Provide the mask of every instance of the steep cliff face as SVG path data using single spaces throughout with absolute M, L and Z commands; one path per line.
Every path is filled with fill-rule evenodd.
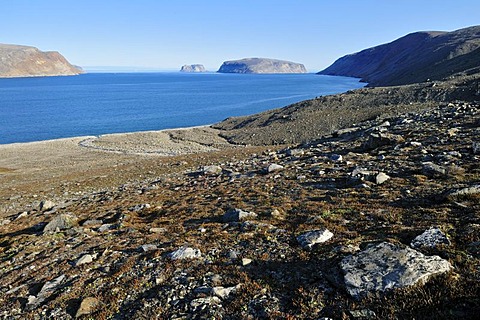
M 227 61 L 224 62 L 218 71 L 218 72 L 223 73 L 306 73 L 307 71 L 303 64 L 287 61 L 271 59 L 261 58 L 246 58 L 246 59 Z
M 205 67 L 201 64 L 193 64 L 191 65 L 183 65 L 181 68 L 180 72 L 191 72 L 195 73 L 202 72 L 206 72 L 206 71 Z
M 22 77 L 45 76 L 68 75 L 77 75 L 83 73 L 81 69 L 70 64 L 60 53 L 51 51 L 49 52 L 43 52 L 34 47 L 5 44 L 0 44 L 0 77 Z
M 458 73 L 472 74 L 480 71 L 480 25 L 451 32 L 418 32 L 407 35 L 390 43 L 371 48 L 340 58 L 329 67 L 318 74 L 359 77 L 372 86 L 384 86 L 408 84 L 422 82 L 428 80 L 440 80 Z

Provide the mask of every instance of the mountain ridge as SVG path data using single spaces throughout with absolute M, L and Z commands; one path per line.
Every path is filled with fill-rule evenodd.
M 414 32 L 388 43 L 365 49 L 359 52 L 344 56 L 336 60 L 332 65 L 317 74 L 356 77 L 360 78 L 371 86 L 388 86 L 409 84 L 433 80 L 441 80 L 459 73 L 472 72 L 478 72 L 480 67 L 480 26 L 474 26 L 450 32 L 436 31 L 428 31 Z

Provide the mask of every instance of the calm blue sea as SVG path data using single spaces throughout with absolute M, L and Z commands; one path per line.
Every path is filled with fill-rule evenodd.
M 232 116 L 246 115 L 284 106 L 292 103 L 322 95 L 338 93 L 364 86 L 355 78 L 323 76 L 312 74 L 284 75 L 255 75 L 210 73 L 202 74 L 173 73 L 95 73 L 69 77 L 55 77 L 0 79 L 0 144 L 35 141 L 78 136 L 166 129 L 211 124 Z

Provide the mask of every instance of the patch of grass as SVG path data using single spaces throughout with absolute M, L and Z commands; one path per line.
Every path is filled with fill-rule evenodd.
M 4 167 L 0 167 L 0 174 L 4 174 L 11 173 L 15 171 L 15 169 L 6 168 Z

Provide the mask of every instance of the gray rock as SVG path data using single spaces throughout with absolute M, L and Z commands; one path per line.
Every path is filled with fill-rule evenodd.
M 266 168 L 266 172 L 268 173 L 279 172 L 277 171 L 281 171 L 285 168 L 281 165 L 279 165 L 277 164 L 273 163 L 271 164 Z
M 462 197 L 480 194 L 480 185 L 475 185 L 470 187 L 464 188 L 457 190 L 452 191 L 447 194 L 447 198 L 452 199 L 462 198 Z
M 74 216 L 70 214 L 60 214 L 56 216 L 44 227 L 43 232 L 46 233 L 57 232 L 63 230 L 69 229 L 77 225 L 77 218 Z
M 246 266 L 252 263 L 252 259 L 246 258 L 242 258 L 241 262 L 242 266 Z
M 77 267 L 81 265 L 90 263 L 96 258 L 93 255 L 87 254 L 81 257 L 76 261 L 75 266 Z
M 424 162 L 423 165 L 422 172 L 426 175 L 432 177 L 441 176 L 445 176 L 447 173 L 447 169 L 441 166 L 431 162 Z
M 390 176 L 382 172 L 379 172 L 375 177 L 375 183 L 378 184 L 382 184 L 391 178 L 390 177 Z
M 190 306 L 195 309 L 199 308 L 206 305 L 217 305 L 221 303 L 221 301 L 218 297 L 214 296 L 215 297 L 211 297 L 201 298 L 195 299 L 190 302 Z
M 349 127 L 351 128 L 346 128 L 337 130 L 334 132 L 333 133 L 334 136 L 339 137 L 351 135 L 359 131 L 360 129 L 361 128 L 353 127 Z
M 154 227 L 155 228 L 150 228 L 149 231 L 151 233 L 163 233 L 167 232 L 167 229 L 166 228 Z
M 15 220 L 17 220 L 28 217 L 28 212 L 25 211 L 25 212 L 20 213 L 16 218 Z
M 364 150 L 373 150 L 383 146 L 399 144 L 399 143 L 403 143 L 405 141 L 403 137 L 401 136 L 388 133 L 371 133 L 368 137 L 366 142 L 362 146 Z
M 87 298 L 83 299 L 81 303 L 79 308 L 76 313 L 75 318 L 78 318 L 85 315 L 88 315 L 96 311 L 101 304 L 101 301 L 94 297 L 85 297 Z
M 52 280 L 45 283 L 42 287 L 40 291 L 37 295 L 38 296 L 29 296 L 26 308 L 30 310 L 34 309 L 40 305 L 59 288 L 63 284 L 66 277 L 65 275 L 61 275 L 56 278 Z
M 286 218 L 286 216 L 284 212 L 277 209 L 273 209 L 270 213 L 270 216 L 273 218 L 277 219 L 282 220 Z
M 337 154 L 334 154 L 330 155 L 329 159 L 335 162 L 341 162 L 343 159 L 342 155 Z
M 451 244 L 445 233 L 443 233 L 439 228 L 433 227 L 424 232 L 418 236 L 412 241 L 410 245 L 414 248 L 428 247 L 432 248 L 442 244 L 449 245 Z
M 129 208 L 129 211 L 135 212 L 139 212 L 143 210 L 151 208 L 151 205 L 147 203 L 145 204 L 140 204 L 133 206 Z
M 377 317 L 374 311 L 367 309 L 362 309 L 360 310 L 351 310 L 349 311 L 353 318 L 358 319 L 377 319 Z
M 201 64 L 194 64 L 190 65 L 183 65 L 180 70 L 180 72 L 206 72 L 206 71 L 205 67 Z
M 145 244 L 140 247 L 140 250 L 144 252 L 153 251 L 157 250 L 159 248 L 156 245 L 152 244 Z
M 201 256 L 201 251 L 198 249 L 193 248 L 189 247 L 182 247 L 170 253 L 169 256 L 172 260 L 195 259 L 200 258 Z
M 472 145 L 473 154 L 480 154 L 480 142 L 473 142 Z
M 257 217 L 257 214 L 253 212 L 248 212 L 241 209 L 236 208 L 232 209 L 227 210 L 227 211 L 222 217 L 223 222 L 237 222 L 254 219 Z
M 437 256 L 426 256 L 417 251 L 407 247 L 404 248 L 392 243 L 384 242 L 374 246 L 371 246 L 365 250 L 344 258 L 340 264 L 345 276 L 345 284 L 350 295 L 355 298 L 360 298 L 371 292 L 382 292 L 393 289 L 406 287 L 414 285 L 418 283 L 423 284 L 433 275 L 440 274 L 450 271 L 453 268 L 449 262 Z
M 364 179 L 367 178 L 368 180 L 368 177 L 374 175 L 375 173 L 374 171 L 370 171 L 366 169 L 357 167 L 357 168 L 354 169 L 351 174 L 352 177 L 356 177 Z
M 227 255 L 228 258 L 231 259 L 238 259 L 238 252 L 234 250 L 230 250 Z
M 102 220 L 92 219 L 91 220 L 87 220 L 81 225 L 84 226 L 91 226 L 100 225 L 104 222 Z
M 238 286 L 228 287 L 226 288 L 221 286 L 215 287 L 212 288 L 212 293 L 213 295 L 218 297 L 223 300 L 229 297 L 231 293 L 232 294 L 235 293 L 240 286 L 241 285 L 236 285 Z
M 49 200 L 45 200 L 41 202 L 39 207 L 40 209 L 40 211 L 48 211 L 54 208 L 56 205 L 53 201 Z
M 112 229 L 113 225 L 111 224 L 105 224 L 101 225 L 98 229 L 98 232 L 104 232 L 108 230 Z
M 291 156 L 300 156 L 304 154 L 304 150 L 302 149 L 290 149 L 286 150 L 286 155 Z
M 204 166 L 202 169 L 202 173 L 205 174 L 220 174 L 222 172 L 222 168 L 220 166 L 214 165 L 210 165 L 208 166 Z
M 327 241 L 333 237 L 333 233 L 328 230 L 329 229 L 322 229 L 320 230 L 315 230 L 309 231 L 298 236 L 297 235 L 297 240 L 304 249 L 310 250 L 315 244 L 322 243 Z

